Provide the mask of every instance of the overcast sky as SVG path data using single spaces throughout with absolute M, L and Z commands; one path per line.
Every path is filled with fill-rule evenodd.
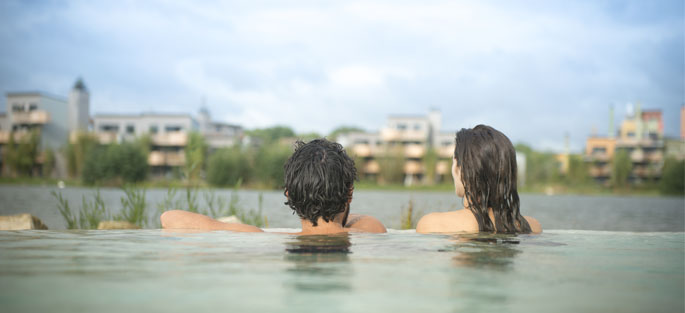
M 641 102 L 643 109 L 662 109 L 667 136 L 679 136 L 679 110 L 685 101 L 685 30 L 683 1 L 300 1 L 2 1 L 0 10 L 0 92 L 36 90 L 66 96 L 77 77 L 82 76 L 91 93 L 91 113 L 179 112 L 196 114 L 204 98 L 214 119 L 239 124 L 251 129 L 279 124 L 291 126 L 298 132 L 316 131 L 325 135 L 338 125 L 353 125 L 370 130 L 382 128 L 388 114 L 425 114 L 431 107 L 443 111 L 443 130 L 451 131 L 484 123 L 500 129 L 515 142 L 525 142 L 541 149 L 562 150 L 565 132 L 570 135 L 572 148 L 578 152 L 594 129 L 599 135 L 607 134 L 609 105 L 615 104 L 617 125 L 625 113 L 627 103 Z

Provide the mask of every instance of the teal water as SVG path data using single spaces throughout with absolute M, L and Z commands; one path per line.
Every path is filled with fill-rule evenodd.
M 540 235 L 515 237 L 419 235 L 411 231 L 392 231 L 386 235 L 352 234 L 348 236 L 308 237 L 274 234 L 245 234 L 225 232 L 195 233 L 172 233 L 159 230 L 131 231 L 0 231 L 0 304 L 3 312 L 193 312 L 197 311 L 264 312 L 536 312 L 684 312 L 685 233 L 647 233 L 553 230 Z

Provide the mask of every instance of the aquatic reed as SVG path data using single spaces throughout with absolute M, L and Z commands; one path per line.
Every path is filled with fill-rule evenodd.
M 138 189 L 131 186 L 127 186 L 123 188 L 125 196 L 121 198 L 122 212 L 116 219 L 125 221 L 137 225 L 142 228 L 148 223 L 146 211 L 147 207 L 146 198 L 146 189 Z

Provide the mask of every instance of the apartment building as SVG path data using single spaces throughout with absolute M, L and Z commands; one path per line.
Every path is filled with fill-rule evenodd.
M 631 160 L 632 168 L 629 180 L 634 183 L 640 183 L 644 181 L 660 179 L 664 160 L 665 145 L 662 114 L 661 110 L 648 110 L 642 111 L 638 103 L 634 111 L 623 120 L 618 130 L 618 137 L 610 123 L 609 136 L 593 136 L 587 139 L 584 158 L 590 164 L 590 175 L 597 181 L 601 183 L 607 183 L 611 175 L 612 162 L 618 151 L 625 151 Z M 609 114 L 613 115 L 613 108 Z
M 10 141 L 10 135 L 16 144 L 27 139 L 30 134 L 35 131 L 39 137 L 39 149 L 42 153 L 47 149 L 57 150 L 67 143 L 70 132 L 88 129 L 89 121 L 88 103 L 89 99 L 88 91 L 82 80 L 78 78 L 68 98 L 37 91 L 19 92 L 10 92 L 6 94 L 6 111 L 0 115 L 0 166 L 5 172 L 3 159 L 6 146 Z M 42 156 L 40 153 L 36 161 L 39 167 L 42 165 Z M 57 171 L 63 172 L 63 167 L 58 166 Z
M 404 181 L 407 186 L 418 182 L 425 181 L 427 170 L 424 159 L 429 149 L 433 149 L 436 155 L 435 169 L 431 169 L 435 175 L 435 179 L 439 181 L 449 177 L 451 166 L 450 162 L 454 149 L 454 132 L 444 133 L 440 131 L 442 117 L 440 111 L 433 110 L 426 115 L 395 115 L 389 116 L 384 127 L 379 132 L 355 132 L 340 135 L 337 139 L 339 143 L 351 152 L 358 162 L 363 162 L 360 175 L 368 179 L 378 179 L 381 169 L 380 159 L 399 154 L 403 157 L 403 165 Z
M 185 147 L 188 143 L 189 132 L 198 130 L 198 123 L 188 114 L 170 114 L 144 113 L 142 114 L 98 114 L 93 117 L 95 135 L 101 144 L 132 141 L 144 135 L 149 135 L 150 141 L 150 152 L 148 156 L 148 164 L 153 175 L 162 175 L 170 172 L 173 168 L 185 166 Z
M 198 115 L 198 123 L 200 132 L 202 133 L 209 147 L 210 152 L 221 148 L 233 146 L 241 142 L 244 136 L 244 132 L 242 126 L 227 123 L 212 121 L 210 115 L 209 111 L 206 107 L 202 107 Z
M 186 160 L 185 149 L 189 141 L 190 132 L 197 132 L 203 136 L 211 151 L 225 147 L 232 146 L 240 142 L 243 134 L 242 127 L 225 123 L 211 121 L 209 110 L 202 108 L 197 119 L 189 114 L 174 114 L 154 113 L 132 114 L 99 114 L 94 116 L 94 131 L 100 143 L 106 144 L 114 142 L 131 141 L 148 134 L 150 141 L 150 153 L 148 157 L 148 164 L 151 169 L 151 174 L 156 176 L 165 175 L 185 165 Z

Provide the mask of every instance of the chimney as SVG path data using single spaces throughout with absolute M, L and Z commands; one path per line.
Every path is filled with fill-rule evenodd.
M 615 134 L 614 117 L 614 105 L 612 102 L 609 107 L 609 129 L 608 136 L 610 138 L 615 138 Z

